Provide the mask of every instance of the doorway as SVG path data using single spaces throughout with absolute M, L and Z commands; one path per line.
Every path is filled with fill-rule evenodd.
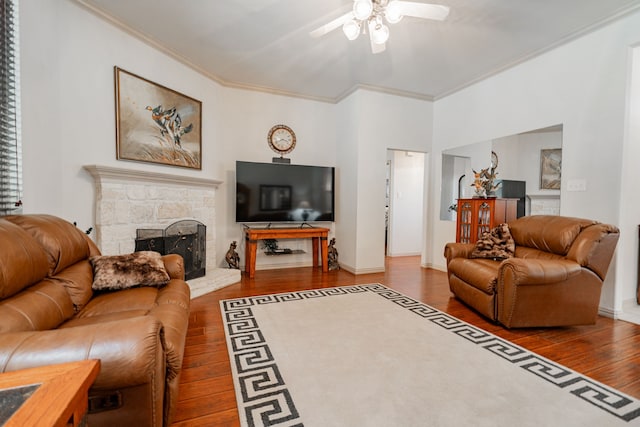
M 423 246 L 424 226 L 424 215 L 425 209 L 424 204 L 425 174 L 425 153 L 403 150 L 387 149 L 387 172 L 385 238 L 385 255 L 392 257 L 421 255 Z

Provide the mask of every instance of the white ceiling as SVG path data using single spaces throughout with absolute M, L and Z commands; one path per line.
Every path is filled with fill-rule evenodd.
M 437 99 L 594 29 L 640 8 L 640 0 L 435 0 L 429 2 L 450 6 L 449 18 L 442 22 L 405 17 L 400 23 L 390 26 L 390 38 L 385 52 L 373 55 L 366 36 L 349 42 L 340 28 L 318 39 L 309 36 L 310 31 L 349 11 L 353 0 L 77 0 L 81 4 L 132 32 L 224 85 L 252 88 L 335 102 L 360 87 L 364 87 L 428 99 Z

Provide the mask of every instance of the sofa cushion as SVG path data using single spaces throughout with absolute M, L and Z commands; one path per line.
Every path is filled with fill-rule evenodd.
M 507 224 L 504 223 L 497 226 L 490 231 L 483 234 L 481 238 L 477 240 L 474 248 L 469 258 L 487 258 L 496 260 L 509 258 L 514 256 L 515 250 L 515 242 L 511 235 Z
M 44 249 L 48 257 L 49 263 L 49 275 L 52 276 L 58 272 L 79 261 L 89 257 L 89 248 L 82 231 L 69 222 L 55 216 L 40 214 L 33 214 L 31 215 L 15 215 L 4 217 L 9 221 L 21 227 L 35 239 Z
M 515 258 L 530 259 L 548 259 L 552 260 L 559 259 L 564 259 L 564 256 L 555 254 L 550 252 L 546 252 L 538 249 L 521 246 L 516 246 L 515 254 Z
M 71 318 L 74 312 L 71 300 L 65 289 L 49 279 L 45 279 L 27 288 L 11 298 L 0 301 L 0 333 L 47 330 L 55 328 L 67 319 Z
M 578 235 L 583 229 L 596 223 L 595 221 L 583 219 L 567 217 L 547 215 L 536 215 L 532 216 L 524 216 L 508 223 L 509 228 L 517 246 L 524 246 L 559 255 L 566 256 L 574 241 Z
M 121 314 L 125 317 L 131 317 L 127 313 L 136 311 L 136 315 L 146 315 L 155 306 L 159 290 L 154 287 L 137 287 L 114 292 L 96 292 L 94 296 L 74 318 L 74 320 L 84 318 L 106 316 L 110 316 L 116 314 Z
M 138 286 L 152 286 L 157 287 L 165 285 L 169 282 L 170 278 L 165 268 L 160 254 L 152 251 L 142 251 L 129 254 L 112 256 L 97 256 L 89 258 L 93 267 L 94 277 L 92 288 L 97 291 L 102 290 L 116 290 L 125 289 Z
M 18 226 L 4 219 L 0 219 L 0 300 L 4 299 L 41 280 L 46 276 L 49 268 L 46 254 L 41 246 L 26 232 Z
M 121 311 L 85 317 L 75 317 L 64 323 L 57 328 L 61 329 L 92 325 L 101 324 L 107 322 L 115 321 L 132 318 L 146 316 L 148 315 L 148 310 L 132 310 L 128 311 Z

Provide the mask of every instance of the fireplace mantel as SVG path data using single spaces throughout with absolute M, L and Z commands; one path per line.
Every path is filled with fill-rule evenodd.
M 192 186 L 201 187 L 216 188 L 223 182 L 218 180 L 209 179 L 164 173 L 153 172 L 117 167 L 98 165 L 85 165 L 84 169 L 88 171 L 94 178 L 98 182 L 111 181 L 120 181 L 148 183 L 168 184 L 182 186 Z

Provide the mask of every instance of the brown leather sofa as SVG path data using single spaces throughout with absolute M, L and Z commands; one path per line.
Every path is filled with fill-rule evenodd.
M 89 257 L 101 254 L 88 236 L 67 221 L 49 215 L 21 215 L 0 217 L 0 372 L 16 371 L 21 369 L 88 359 L 99 359 L 101 363 L 100 373 L 90 390 L 88 424 L 92 426 L 169 426 L 175 408 L 189 316 L 190 298 L 189 288 L 184 279 L 183 259 L 175 254 L 163 257 L 164 265 L 170 277 L 169 283 L 161 287 L 135 287 L 123 290 L 96 292 L 92 290 L 93 272 Z
M 619 231 L 616 227 L 585 219 L 540 215 L 522 217 L 508 223 L 509 230 L 515 242 L 515 256 L 502 260 L 470 258 L 475 244 L 453 243 L 446 244 L 444 254 L 446 258 L 450 289 L 455 296 L 485 316 L 508 327 L 538 327 L 594 324 L 597 317 L 602 284 L 604 280 L 619 237 Z

